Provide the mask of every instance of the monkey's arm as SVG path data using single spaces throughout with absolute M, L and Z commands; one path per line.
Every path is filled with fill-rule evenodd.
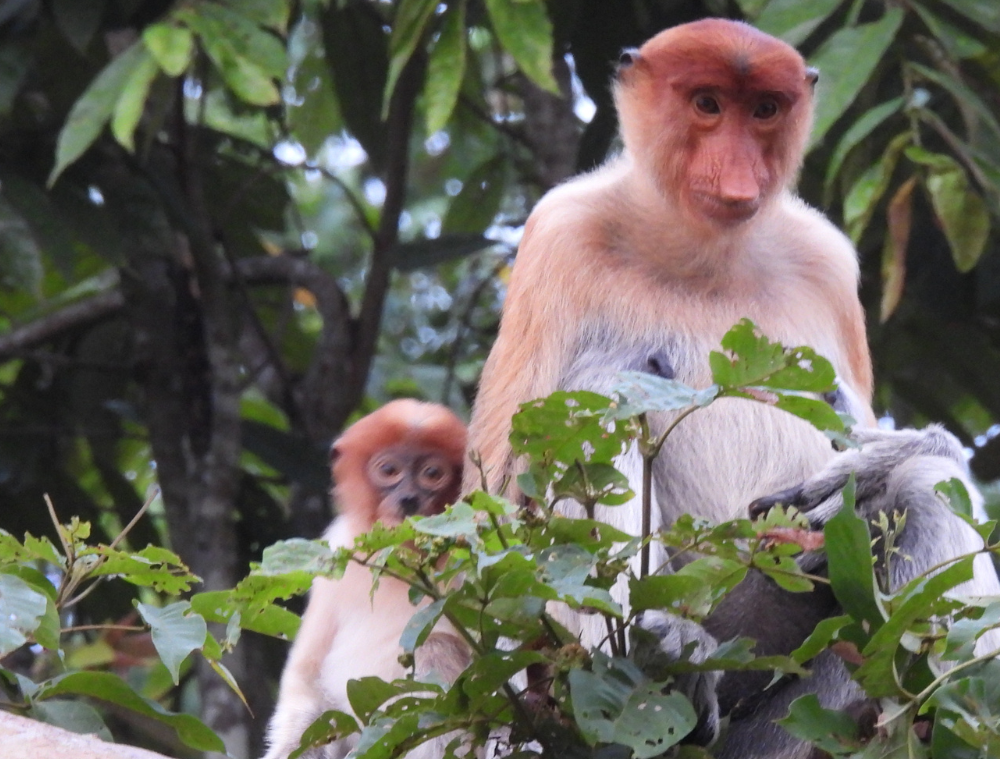
M 469 450 L 480 456 L 488 490 L 496 494 L 504 479 L 515 473 L 509 439 L 511 419 L 521 403 L 549 394 L 556 389 L 572 348 L 568 325 L 579 325 L 578 309 L 573 301 L 575 293 L 569 281 L 575 263 L 566 259 L 570 243 L 563 238 L 566 233 L 550 220 L 560 212 L 546 198 L 528 220 L 513 270 L 497 339 L 484 367 L 469 430 Z M 481 487 L 481 473 L 477 467 L 466 465 L 462 492 L 469 492 Z

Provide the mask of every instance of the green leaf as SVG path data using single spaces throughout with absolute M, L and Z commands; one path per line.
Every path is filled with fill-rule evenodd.
M 499 209 L 505 186 L 506 160 L 499 155 L 487 160 L 475 168 L 465 180 L 461 190 L 451 202 L 442 223 L 442 232 L 455 233 L 480 234 L 491 225 Z
M 772 342 L 748 319 L 744 318 L 723 336 L 721 345 L 728 353 L 711 352 L 709 359 L 714 382 L 729 390 L 745 387 L 762 387 L 805 392 L 826 392 L 834 388 L 835 373 L 829 361 L 815 353 L 811 348 L 805 346 L 786 348 L 779 343 Z
M 385 90 L 383 94 L 382 119 L 387 118 L 390 100 L 399 77 L 423 37 L 424 31 L 438 4 L 438 0 L 398 0 L 389 43 L 390 59 L 389 70 Z
M 510 53 L 521 70 L 539 86 L 558 95 L 559 89 L 552 73 L 553 32 L 543 0 L 486 0 L 486 5 L 494 31 L 502 47 Z
M 260 25 L 274 30 L 283 34 L 287 28 L 287 24 L 291 8 L 289 0 L 222 0 L 224 4 Z
M 179 601 L 160 608 L 137 602 L 136 607 L 144 620 L 151 628 L 153 642 L 160 656 L 171 675 L 175 685 L 179 684 L 180 666 L 191 652 L 201 649 L 205 644 L 207 633 L 207 626 L 203 617 L 192 611 L 190 601 Z
M 793 46 L 799 45 L 828 17 L 842 4 L 844 0 L 813 0 L 807 4 L 797 0 L 770 0 L 754 22 L 755 26 L 765 32 L 781 39 Z
M 404 652 L 411 653 L 424 642 L 443 612 L 447 598 L 441 598 L 431 603 L 422 607 L 414 613 L 404 629 L 400 639 L 400 644 Z
M 920 64 L 912 62 L 908 64 L 912 70 L 940 87 L 947 94 L 951 96 L 962 110 L 972 110 L 990 130 L 995 136 L 1000 137 L 1000 123 L 991 109 L 977 93 L 959 78 L 948 73 L 927 67 Z
M 854 122 L 841 138 L 836 147 L 828 164 L 825 179 L 825 187 L 828 194 L 839 172 L 844 160 L 853 148 L 864 141 L 876 129 L 889 118 L 901 110 L 905 102 L 905 97 L 901 96 L 881 104 L 870 109 Z
M 44 593 L 40 592 L 19 577 L 3 572 L 0 576 L 0 657 L 4 656 L 27 642 L 27 636 L 33 633 L 40 623 L 50 601 Z
M 842 755 L 846 749 L 860 749 L 863 744 L 857 740 L 858 727 L 851 717 L 842 712 L 827 709 L 821 706 L 815 693 L 797 698 L 790 706 L 788 716 L 776 722 L 800 739 L 812 742 L 818 748 L 838 756 Z
M 159 70 L 158 64 L 151 55 L 145 55 L 136 65 L 125 84 L 114 109 L 111 121 L 111 131 L 117 141 L 130 152 L 134 151 L 133 133 L 142 115 L 149 89 Z
M 74 104 L 58 137 L 55 165 L 46 183 L 51 187 L 65 168 L 77 160 L 96 139 L 113 112 L 123 89 L 131 78 L 134 70 L 149 54 L 144 45 L 139 42 L 133 44 L 109 63 L 93 81 Z
M 191 598 L 191 608 L 208 622 L 228 624 L 237 616 L 240 628 L 262 634 L 289 640 L 294 638 L 300 625 L 300 618 L 292 612 L 280 606 L 268 602 L 262 606 L 255 604 L 251 607 L 247 604 L 235 600 L 229 591 L 209 591 L 196 594 Z
M 83 556 L 101 556 L 105 560 L 93 570 L 93 576 L 119 575 L 122 579 L 135 585 L 151 587 L 160 592 L 175 595 L 189 590 L 192 583 L 198 581 L 197 576 L 193 575 L 174 553 L 164 548 L 150 545 L 138 552 L 119 551 L 104 545 L 86 549 L 79 554 Z
M 985 607 L 978 619 L 966 618 L 955 621 L 951 626 L 946 637 L 945 651 L 941 658 L 947 660 L 965 660 L 973 658 L 976 641 L 983 633 L 1000 625 L 1000 602 L 994 602 Z
M 844 504 L 838 513 L 828 521 L 824 528 L 824 541 L 828 558 L 829 576 L 834 594 L 846 612 L 856 620 L 869 622 L 873 631 L 883 624 L 883 615 L 876 598 L 876 584 L 872 564 L 871 539 L 866 522 L 855 513 L 855 481 L 853 473 L 844 489 Z
M 583 736 L 592 745 L 599 743 L 614 743 L 628 746 L 636 759 L 659 756 L 686 736 L 697 725 L 697 716 L 689 701 L 679 692 L 664 692 L 664 684 L 652 682 L 630 661 L 610 659 L 599 653 L 595 655 L 593 673 L 580 669 L 571 670 L 568 677 L 575 716 Z
M 936 216 L 942 227 L 950 248 L 955 265 L 959 272 L 968 272 L 974 268 L 985 250 L 991 227 L 990 215 L 984 200 L 971 186 L 965 171 L 958 163 L 948 159 L 952 165 L 946 168 L 932 168 L 925 183 Z
M 34 295 L 38 295 L 43 275 L 42 252 L 29 224 L 5 198 L 0 197 L 0 283 L 6 288 L 23 290 Z
M 322 714 L 303 732 L 299 747 L 289 755 L 288 759 L 297 759 L 306 751 L 313 748 L 320 749 L 335 740 L 343 738 L 356 733 L 361 729 L 354 717 L 341 711 L 329 710 Z
M 447 10 L 439 36 L 430 54 L 424 94 L 427 128 L 428 134 L 432 134 L 442 129 L 448 121 L 458 100 L 466 64 L 466 34 L 465 23 L 466 9 L 464 0 L 460 0 L 455 8 Z
M 821 143 L 824 136 L 829 129 L 853 102 L 862 88 L 868 81 L 882 57 L 894 39 L 904 17 L 902 8 L 890 8 L 881 20 L 874 23 L 841 29 L 832 35 L 816 52 L 809 61 L 821 71 L 836 72 L 835 76 L 822 76 L 817 86 L 817 105 L 810 146 L 814 147 Z M 851 61 L 849 66 L 844 65 L 844 61 Z
M 677 380 L 660 377 L 647 372 L 624 371 L 618 373 L 612 394 L 621 397 L 621 401 L 612 409 L 610 417 L 616 419 L 627 419 L 643 413 L 667 411 L 678 411 L 694 406 L 703 407 L 708 405 L 718 396 L 719 388 L 716 384 L 699 391 Z
M 199 751 L 226 751 L 221 739 L 198 719 L 190 715 L 171 712 L 154 701 L 142 697 L 119 677 L 108 672 L 77 672 L 54 678 L 40 687 L 34 698 L 38 701 L 64 695 L 85 695 L 113 703 L 168 725 L 176 731 L 179 738 L 188 746 Z
M 52 11 L 58 28 L 78 52 L 85 55 L 90 44 L 100 26 L 106 7 L 106 0 L 55 0 L 52 4 Z
M 48 701 L 40 701 L 33 704 L 29 714 L 33 718 L 45 723 L 82 735 L 92 734 L 109 743 L 114 743 L 113 735 L 104 722 L 99 712 L 87 703 L 77 700 L 52 699 Z
M 962 59 L 977 58 L 987 52 L 987 47 L 974 37 L 966 33 L 962 29 L 933 13 L 920 2 L 913 2 L 911 6 L 924 22 L 932 33 L 955 59 Z
M 952 8 L 959 13 L 964 15 L 974 23 L 996 34 L 1000 34 L 1000 6 L 993 0 L 940 0 L 945 4 Z
M 904 150 L 912 141 L 911 132 L 905 132 L 896 136 L 888 145 L 879 161 L 861 174 L 844 199 L 844 222 L 849 236 L 855 244 L 859 242 L 871 219 L 881 199 L 889 186 L 895 169 Z
M 836 639 L 840 630 L 852 623 L 852 618 L 848 615 L 841 615 L 825 619 L 818 623 L 814 630 L 799 647 L 789 655 L 798 663 L 806 663 L 812 659 L 828 647 L 831 642 Z
M 315 156 L 330 135 L 338 133 L 344 128 L 340 108 L 327 59 L 323 52 L 319 32 L 315 22 L 306 18 L 296 25 L 289 42 L 290 49 L 300 46 L 305 49 L 301 58 L 292 69 L 292 83 L 300 100 L 294 103 L 286 102 L 286 111 L 290 130 L 294 138 L 303 145 L 308 155 Z
M 466 257 L 496 245 L 495 241 L 485 237 L 479 233 L 453 233 L 430 239 L 421 239 L 393 246 L 386 254 L 392 265 L 401 272 L 411 272 L 422 268 L 437 266 L 443 263 Z
M 971 581 L 973 574 L 973 557 L 969 556 L 944 569 L 931 577 L 920 577 L 913 581 L 897 595 L 903 602 L 894 608 L 891 615 L 872 636 L 862 652 L 865 662 L 855 671 L 855 676 L 863 685 L 867 694 L 875 698 L 903 695 L 898 691 L 896 671 L 896 653 L 904 636 L 915 622 L 934 617 L 945 593 L 963 582 Z
M 175 77 L 180 76 L 190 64 L 194 47 L 194 36 L 188 28 L 165 23 L 154 23 L 143 30 L 143 41 L 157 63 L 168 76 Z
M 237 14 L 212 3 L 201 3 L 196 8 L 182 8 L 176 15 L 199 36 L 209 57 L 221 73 L 226 83 L 239 98 L 254 105 L 272 105 L 280 102 L 280 94 L 272 78 L 283 76 L 285 60 L 284 48 L 279 45 L 275 50 L 276 39 Z M 242 19 L 242 23 L 236 22 L 234 17 Z

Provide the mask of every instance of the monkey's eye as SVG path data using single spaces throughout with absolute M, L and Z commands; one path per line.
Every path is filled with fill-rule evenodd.
M 437 489 L 443 486 L 447 481 L 449 474 L 449 468 L 443 460 L 431 459 L 424 462 L 419 471 L 419 479 L 422 486 L 431 489 Z
M 694 97 L 693 102 L 695 108 L 704 115 L 717 115 L 721 113 L 721 107 L 718 101 L 714 96 L 706 94 L 699 94 Z
M 767 120 L 771 119 L 777 115 L 779 110 L 778 103 L 771 99 L 767 99 L 759 102 L 754 109 L 753 114 L 753 118 L 760 120 Z
M 379 456 L 371 461 L 368 468 L 372 481 L 376 484 L 382 486 L 392 485 L 398 482 L 403 476 L 403 468 L 400 463 L 390 456 Z

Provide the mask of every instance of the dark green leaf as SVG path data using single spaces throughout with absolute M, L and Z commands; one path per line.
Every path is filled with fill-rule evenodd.
M 464 182 L 461 190 L 451 203 L 442 222 L 442 230 L 447 233 L 480 234 L 491 225 L 498 211 L 504 193 L 506 161 L 500 156 L 495 156 L 476 167 Z
M 400 641 L 400 645 L 405 652 L 411 653 L 424 642 L 443 612 L 447 598 L 441 598 L 416 610 L 404 629 Z
M 77 700 L 52 699 L 47 701 L 40 701 L 33 704 L 30 713 L 31 717 L 45 723 L 83 735 L 95 735 L 106 742 L 113 743 L 114 739 L 112 734 L 104 722 L 99 712 L 87 703 Z
M 901 110 L 905 102 L 905 97 L 901 96 L 874 107 L 867 111 L 851 125 L 841 138 L 836 147 L 828 164 L 825 179 L 825 186 L 828 193 L 845 159 L 853 148 L 867 139 L 882 123 Z
M 411 242 L 398 244 L 389 250 L 386 255 L 394 267 L 403 272 L 410 272 L 426 267 L 436 266 L 442 263 L 463 258 L 491 247 L 497 243 L 478 233 L 454 233 L 431 239 L 421 239 Z
M 827 522 L 824 529 L 824 538 L 828 561 L 830 582 L 835 595 L 845 611 L 856 620 L 868 622 L 872 630 L 877 630 L 883 623 L 882 611 L 876 599 L 876 586 L 872 563 L 871 539 L 866 522 L 855 513 L 855 482 L 853 474 L 844 489 L 844 505 L 836 515 Z
M 52 11 L 59 29 L 76 50 L 85 55 L 91 41 L 100 26 L 101 20 L 105 12 L 106 0 L 53 0 Z
M 28 223 L 4 198 L 0 196 L 0 283 L 6 288 L 24 290 L 37 296 L 43 273 L 41 251 Z
M 168 725 L 176 731 L 179 738 L 188 746 L 199 751 L 225 751 L 225 746 L 216 734 L 199 720 L 191 715 L 170 712 L 154 701 L 143 698 L 115 674 L 103 672 L 78 672 L 55 678 L 42 686 L 35 697 L 36 701 L 63 695 L 85 695 L 113 703 Z
M 823 708 L 815 694 L 810 694 L 796 699 L 790 706 L 788 717 L 777 721 L 782 727 L 798 738 L 812 742 L 820 749 L 840 755 L 847 749 L 860 749 L 862 744 L 857 740 L 858 727 L 854 721 L 845 713 Z
M 822 76 L 817 87 L 817 105 L 810 146 L 819 145 L 829 129 L 854 101 L 861 89 L 868 81 L 880 60 L 894 39 L 904 16 L 901 8 L 890 8 L 879 22 L 837 30 L 811 57 L 810 62 L 822 72 L 831 72 L 831 76 Z M 851 61 L 849 66 L 844 65 L 844 61 Z
M 832 641 L 836 639 L 837 635 L 841 629 L 852 622 L 852 618 L 848 615 L 841 615 L 822 620 L 813 631 L 799 647 L 791 653 L 791 658 L 800 663 L 805 663 L 811 660 L 829 646 Z
M 985 53 L 988 49 L 981 42 L 958 27 L 932 12 L 920 2 L 913 2 L 911 6 L 924 22 L 932 33 L 944 46 L 951 55 L 957 59 L 977 58 Z
M 360 728 L 354 717 L 344 712 L 333 710 L 323 712 L 304 732 L 299 747 L 290 754 L 288 759 L 297 759 L 306 751 L 310 749 L 319 749 L 331 742 L 359 732 Z
M 965 16 L 973 22 L 996 34 L 1000 34 L 1000 6 L 992 0 L 941 0 L 947 5 Z

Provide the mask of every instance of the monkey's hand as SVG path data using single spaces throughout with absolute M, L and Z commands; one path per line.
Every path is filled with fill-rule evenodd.
M 652 634 L 656 641 L 658 650 L 649 658 L 665 657 L 668 662 L 674 662 L 683 658 L 696 663 L 703 662 L 713 654 L 718 646 L 716 639 L 699 624 L 663 611 L 646 611 L 642 613 L 641 628 Z M 716 671 L 691 673 L 676 677 L 677 688 L 689 699 L 696 711 L 699 720 L 693 731 L 683 741 L 707 747 L 718 736 L 720 715 L 717 693 L 721 673 Z M 650 662 L 654 668 L 656 662 Z
M 939 425 L 931 425 L 922 430 L 909 429 L 896 431 L 877 429 L 856 429 L 852 436 L 862 447 L 838 454 L 816 475 L 789 489 L 755 500 L 749 508 L 751 518 L 756 518 L 775 506 L 794 506 L 804 513 L 815 529 L 821 529 L 843 506 L 842 490 L 853 472 L 856 478 L 856 502 L 858 511 L 867 514 L 883 510 L 877 506 L 886 499 L 894 474 L 905 463 L 917 457 L 934 457 L 947 466 L 941 467 L 943 472 L 958 469 L 959 473 L 967 471 L 964 453 L 959 441 Z

